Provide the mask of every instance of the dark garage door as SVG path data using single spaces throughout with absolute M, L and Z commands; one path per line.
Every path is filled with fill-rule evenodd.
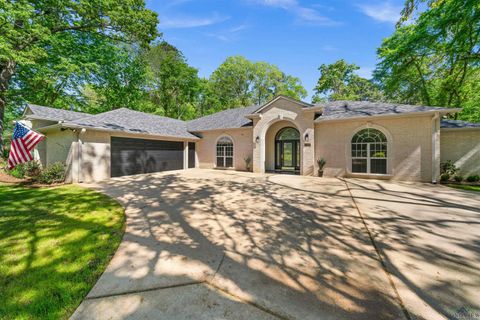
M 114 177 L 171 170 L 183 169 L 184 154 L 183 151 L 183 142 L 151 140 L 142 139 L 122 138 L 111 137 L 111 176 Z

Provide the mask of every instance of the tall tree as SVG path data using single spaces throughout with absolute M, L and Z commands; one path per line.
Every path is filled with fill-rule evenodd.
M 99 67 L 93 74 L 82 91 L 82 99 L 85 103 L 84 110 L 91 113 L 98 113 L 124 107 L 140 111 L 148 110 L 150 106 L 146 89 L 147 83 L 147 69 L 146 61 L 142 55 L 143 49 L 128 45 L 118 46 L 111 44 L 106 44 L 107 47 L 97 61 Z
M 149 68 L 149 95 L 154 106 L 154 113 L 174 118 L 187 120 L 196 117 L 196 112 L 195 107 L 198 100 L 200 85 L 200 81 L 198 77 L 198 70 L 188 65 L 187 61 L 181 52 L 169 43 L 162 41 L 154 46 L 145 54 L 144 58 Z
M 209 80 L 210 91 L 213 96 L 209 99 L 219 105 L 211 111 L 216 111 L 254 104 L 261 104 L 280 94 L 286 95 L 296 99 L 300 99 L 306 97 L 306 91 L 302 85 L 300 79 L 283 73 L 277 66 L 264 62 L 252 62 L 241 56 L 234 56 L 228 58 L 214 71 Z
M 334 100 L 352 100 L 375 101 L 382 100 L 382 96 L 378 87 L 371 81 L 361 77 L 354 73 L 355 71 L 360 69 L 360 67 L 354 64 L 348 64 L 345 60 L 341 59 L 332 64 L 323 64 L 318 68 L 321 74 L 314 91 L 313 102 L 329 101 Z
M 145 8 L 144 0 L 126 0 L 122 1 L 108 0 L 100 0 L 78 1 L 74 0 L 54 1 L 26 0 L 13 1 L 1 0 L 0 21 L 0 152 L 3 148 L 3 124 L 6 102 L 6 98 L 11 80 L 19 67 L 34 64 L 48 55 L 48 48 L 62 42 L 62 37 L 71 34 L 90 34 L 114 41 L 129 42 L 135 42 L 145 46 L 157 36 L 157 14 Z M 95 50 L 95 46 L 88 46 L 88 50 Z
M 429 1 L 419 10 L 419 4 L 425 1 L 408 0 L 402 13 L 402 17 L 393 35 L 383 41 L 382 46 L 377 50 L 380 61 L 375 72 L 375 78 L 381 83 L 388 98 L 396 101 L 449 107 L 460 107 L 466 105 L 480 105 L 475 89 L 480 73 L 480 6 L 477 0 L 454 1 L 450 0 L 437 0 Z M 462 118 L 467 113 L 462 113 Z

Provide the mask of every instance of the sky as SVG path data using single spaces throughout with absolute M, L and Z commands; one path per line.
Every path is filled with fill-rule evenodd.
M 299 78 L 308 92 L 306 102 L 310 100 L 317 81 L 320 75 L 318 68 L 321 64 L 329 64 L 343 58 L 348 62 L 360 65 L 359 75 L 369 79 L 376 63 L 376 50 L 382 44 L 382 39 L 392 34 L 395 24 L 398 19 L 404 0 L 332 0 L 318 1 L 284 0 L 237 0 L 233 1 L 213 0 L 147 0 L 147 7 L 157 12 L 160 22 L 158 29 L 163 35 L 163 39 L 172 44 L 182 51 L 190 65 L 198 69 L 200 77 L 208 77 L 228 56 L 241 55 L 252 61 L 264 61 L 277 65 L 283 72 Z

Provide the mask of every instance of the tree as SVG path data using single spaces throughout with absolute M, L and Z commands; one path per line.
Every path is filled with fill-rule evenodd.
M 148 45 L 157 35 L 157 14 L 145 8 L 144 0 L 126 0 L 122 1 L 104 0 L 76 1 L 77 0 L 51 1 L 26 0 L 14 1 L 1 0 L 0 21 L 0 152 L 3 147 L 3 123 L 7 96 L 10 83 L 18 68 L 25 66 L 32 65 L 48 56 L 48 49 L 63 44 L 68 47 L 68 42 L 64 43 L 63 39 L 71 35 L 92 35 L 115 42 L 136 42 L 143 46 Z M 87 46 L 88 50 L 95 50 L 95 46 Z M 62 58 L 58 62 L 62 64 Z
M 380 90 L 374 83 L 355 74 L 356 70 L 360 69 L 357 65 L 347 63 L 345 60 L 341 59 L 332 64 L 322 64 L 319 68 L 321 74 L 314 91 L 313 102 L 329 101 L 336 100 L 352 100 L 375 101 L 383 100 Z
M 208 99 L 218 105 L 211 111 L 216 111 L 255 104 L 261 104 L 280 94 L 286 95 L 296 99 L 300 99 L 306 97 L 306 92 L 298 78 L 283 73 L 277 66 L 264 62 L 252 62 L 241 56 L 234 56 L 226 59 L 213 73 L 209 79 L 209 90 L 213 96 Z
M 143 111 L 151 109 L 151 104 L 148 100 L 148 94 L 146 90 L 147 82 L 147 64 L 142 54 L 143 50 L 134 46 L 116 46 L 108 43 L 108 47 L 97 61 L 100 66 L 88 81 L 86 86 L 82 89 L 82 98 L 85 102 L 84 111 L 91 113 L 100 113 L 123 107 L 139 111 Z
M 422 11 L 418 11 L 419 5 L 422 1 L 408 0 L 402 13 L 402 17 L 393 35 L 385 39 L 378 51 L 379 63 L 374 73 L 376 79 L 381 83 L 388 98 L 395 101 L 446 107 L 478 106 L 480 102 L 479 97 L 476 93 L 478 80 L 480 75 L 480 7 L 477 0 L 453 1 L 429 1 Z M 462 118 L 467 113 L 462 113 Z
M 178 49 L 164 41 L 162 41 L 154 46 L 145 54 L 144 58 L 149 68 L 149 94 L 152 102 L 155 107 L 152 112 L 158 114 L 174 118 L 186 120 L 194 118 L 196 114 L 195 106 L 198 99 L 200 87 L 200 81 L 198 77 L 198 70 L 188 65 L 184 56 Z

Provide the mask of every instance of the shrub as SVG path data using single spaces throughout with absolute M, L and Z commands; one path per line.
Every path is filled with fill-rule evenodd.
M 450 175 L 447 173 L 443 173 L 442 175 L 441 173 L 440 180 L 443 182 L 445 182 L 449 180 L 450 179 Z
M 472 175 L 468 176 L 466 180 L 469 182 L 476 182 L 480 181 L 480 176 L 478 175 Z
M 63 182 L 65 179 L 65 165 L 61 162 L 55 162 L 46 168 L 36 177 L 36 181 L 37 181 L 41 183 L 49 184 Z
M 457 176 L 454 176 L 454 180 L 457 182 L 459 182 L 463 181 L 464 177 L 463 179 L 463 176 L 459 175 L 455 175 Z
M 8 171 L 8 173 L 12 176 L 16 178 L 21 179 L 25 178 L 26 172 L 26 165 L 22 163 L 15 166 L 13 169 Z
M 248 156 L 244 158 L 245 163 L 246 167 L 246 170 L 249 171 L 250 171 L 251 162 L 251 158 L 252 157 Z
M 39 162 L 37 161 L 32 161 L 25 163 L 25 174 L 26 176 L 34 178 L 38 176 L 41 172 L 41 166 Z
M 445 173 L 451 176 L 455 175 L 458 171 L 458 169 L 455 165 L 452 160 L 447 160 L 446 162 L 442 163 L 441 164 L 441 172 L 442 174 Z
M 317 160 L 318 169 L 319 171 L 323 170 L 324 167 L 326 163 L 326 160 L 324 158 L 320 158 L 318 159 Z

